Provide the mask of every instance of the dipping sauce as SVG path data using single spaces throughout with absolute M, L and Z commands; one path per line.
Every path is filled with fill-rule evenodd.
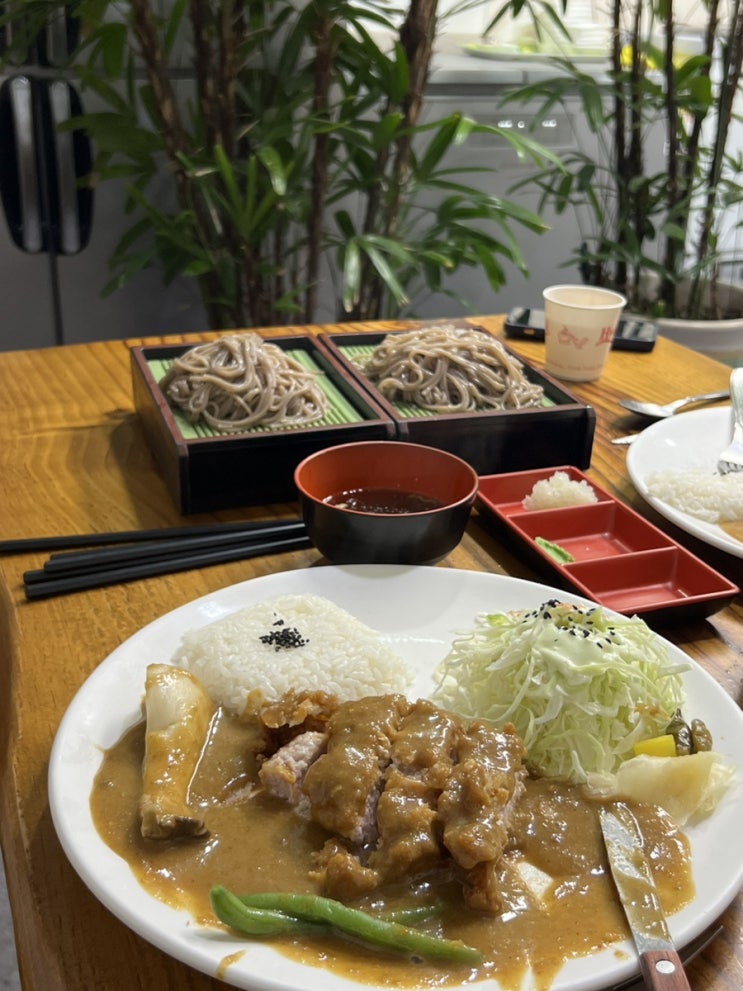
M 416 492 L 393 488 L 364 487 L 346 490 L 327 497 L 323 500 L 326 504 L 363 513 L 402 515 L 430 511 L 441 507 L 443 503 L 435 497 Z

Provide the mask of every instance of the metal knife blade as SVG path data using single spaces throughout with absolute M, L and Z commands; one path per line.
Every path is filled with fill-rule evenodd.
M 612 444 L 624 446 L 632 444 L 640 435 L 638 432 L 633 434 L 625 435 L 613 438 L 611 441 Z
M 691 991 L 679 956 L 672 942 L 649 864 L 642 845 L 642 835 L 636 819 L 629 807 L 623 803 L 617 802 L 599 810 L 600 822 L 612 874 L 640 959 L 641 971 L 647 987 L 655 991 Z

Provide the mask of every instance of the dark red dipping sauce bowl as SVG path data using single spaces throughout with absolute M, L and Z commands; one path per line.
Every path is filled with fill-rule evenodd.
M 345 444 L 321 450 L 305 458 L 295 469 L 294 480 L 300 495 L 303 516 L 310 541 L 332 563 L 430 564 L 441 559 L 460 542 L 478 490 L 478 475 L 471 466 L 456 456 L 441 450 L 417 444 L 392 441 L 370 441 Z

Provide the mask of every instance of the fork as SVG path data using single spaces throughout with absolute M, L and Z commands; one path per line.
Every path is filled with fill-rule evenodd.
M 743 367 L 732 370 L 730 382 L 730 391 L 733 421 L 733 431 L 731 443 L 719 454 L 717 470 L 720 475 L 743 471 Z

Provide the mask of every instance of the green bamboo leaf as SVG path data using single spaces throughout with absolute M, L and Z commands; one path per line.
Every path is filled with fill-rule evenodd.
M 529 160 L 541 166 L 548 162 L 558 169 L 564 172 L 564 165 L 561 156 L 532 137 L 528 135 L 516 133 L 506 128 L 493 127 L 489 129 L 508 143 L 521 161 Z
M 399 261 L 406 262 L 410 260 L 410 247 L 393 238 L 386 237 L 381 235 L 367 234 L 361 240 L 362 245 L 382 251 L 394 257 Z
M 353 240 L 347 243 L 343 258 L 343 290 L 342 297 L 344 310 L 350 313 L 360 300 L 361 286 L 361 255 L 357 241 Z
M 333 215 L 341 235 L 350 241 L 355 236 L 356 232 L 355 227 L 350 215 L 347 210 L 339 210 Z
M 210 262 L 206 260 L 195 260 L 184 267 L 179 274 L 182 274 L 189 277 L 196 277 L 207 273 L 212 270 L 212 266 Z
M 663 224 L 661 229 L 664 235 L 671 240 L 675 240 L 683 244 L 686 239 L 686 230 L 683 226 L 670 222 L 668 222 Z
M 184 13 L 189 5 L 190 0 L 173 0 L 172 8 L 165 24 L 163 40 L 163 50 L 167 56 L 171 53 L 179 31 L 184 18 Z
M 456 263 L 450 253 L 446 253 L 440 250 L 424 250 L 421 254 L 421 260 L 426 263 L 430 263 L 431 267 L 441 268 L 447 271 L 452 271 L 455 267 Z
M 384 148 L 393 141 L 403 119 L 403 115 L 399 112 L 385 114 L 375 125 L 372 134 L 372 143 L 374 148 L 378 150 Z M 370 160 L 372 156 L 367 156 Z
M 706 72 L 709 62 L 709 58 L 704 54 L 690 56 L 678 64 L 675 71 L 676 88 L 682 88 L 692 78 Z
M 429 264 L 424 256 L 422 263 L 421 269 L 424 283 L 431 292 L 440 292 L 442 288 L 442 273 L 446 271 L 441 265 L 434 260 Z
M 275 148 L 269 146 L 265 146 L 258 149 L 256 153 L 258 158 L 267 170 L 272 186 L 276 194 L 281 197 L 287 194 L 287 173 L 282 158 Z
M 228 197 L 229 203 L 237 215 L 242 215 L 243 209 L 243 202 L 235 176 L 233 165 L 225 152 L 223 147 L 218 145 L 214 149 L 214 157 Z
M 98 27 L 104 22 L 105 17 L 110 5 L 110 0 L 81 0 L 75 6 L 75 14 L 80 17 L 83 26 L 89 26 L 91 30 Z
M 246 184 L 244 201 L 246 214 L 251 215 L 255 213 L 257 197 L 257 160 L 254 156 L 250 156 L 247 163 L 245 176 Z
M 388 81 L 388 88 L 390 99 L 393 104 L 401 104 L 408 94 L 410 86 L 410 80 L 408 60 L 400 43 L 396 42 L 394 48 L 393 55 L 389 62 L 390 70 Z
M 437 130 L 432 138 L 428 143 L 425 150 L 418 163 L 417 174 L 425 176 L 433 172 L 434 168 L 455 143 L 463 117 L 461 114 L 455 114 L 437 122 Z
M 454 135 L 454 144 L 458 146 L 465 145 L 472 133 L 479 131 L 480 125 L 473 119 L 466 115 L 462 115 L 459 120 Z
M 714 104 L 714 98 L 711 80 L 707 77 L 703 76 L 699 76 L 690 81 L 689 86 L 689 91 L 692 103 L 691 109 L 697 114 L 706 114 Z
M 569 204 L 573 186 L 573 176 L 568 174 L 563 177 L 558 186 L 555 202 L 558 212 L 562 212 Z
M 162 127 L 162 120 L 160 102 L 153 89 L 149 84 L 139 85 L 137 94 L 138 100 L 146 115 L 149 125 L 149 129 L 156 132 L 160 131 Z
M 409 302 L 408 296 L 384 254 L 368 239 L 364 239 L 361 245 L 378 275 L 398 305 L 403 306 Z
M 279 201 L 270 189 L 264 192 L 260 191 L 252 214 L 246 211 L 243 217 L 243 230 L 249 237 L 251 241 L 259 237 L 268 237 L 279 232 L 281 228 L 281 213 L 278 209 Z
M 116 246 L 115 251 L 116 254 L 126 253 L 139 239 L 145 235 L 150 228 L 149 220 L 143 219 L 130 227 L 122 236 Z
M 553 27 L 560 36 L 566 39 L 570 39 L 570 33 L 563 19 L 555 8 L 549 3 L 541 4 L 542 17 L 546 17 L 551 22 Z M 567 6 L 567 0 L 562 0 L 563 12 Z
M 495 254 L 483 248 L 478 248 L 477 245 L 475 249 L 479 263 L 486 275 L 489 285 L 496 290 L 500 289 L 506 282 L 506 278 L 504 269 L 498 262 Z M 517 266 L 523 273 L 527 270 L 522 258 L 519 265 L 517 262 Z M 518 262 L 512 256 L 511 261 Z
M 588 162 L 579 169 L 575 176 L 576 186 L 583 193 L 590 189 L 594 182 L 597 170 L 595 164 Z
M 75 119 L 76 126 L 85 131 L 94 139 L 98 148 L 103 151 L 119 153 L 133 159 L 146 159 L 158 152 L 163 147 L 160 135 L 139 126 L 130 119 L 114 113 L 84 114 Z
M 338 179 L 341 185 L 347 185 L 349 191 L 358 190 L 358 181 L 360 180 L 363 186 L 373 183 L 378 179 L 378 165 L 376 155 L 364 147 L 348 148 L 348 171 L 344 173 L 345 177 Z M 342 193 L 345 194 L 345 188 Z
M 591 129 L 595 132 L 602 130 L 606 124 L 606 111 L 602 92 L 599 87 L 592 82 L 580 86 L 580 93 L 583 110 Z
M 78 69 L 78 73 L 83 89 L 93 91 L 107 106 L 123 117 L 132 117 L 132 105 L 123 94 L 100 73 L 83 66 Z
M 124 53 L 127 42 L 127 28 L 125 24 L 113 22 L 108 22 L 101 25 L 98 31 L 98 38 L 101 50 L 104 70 L 109 79 L 116 79 L 120 77 L 124 59 Z

